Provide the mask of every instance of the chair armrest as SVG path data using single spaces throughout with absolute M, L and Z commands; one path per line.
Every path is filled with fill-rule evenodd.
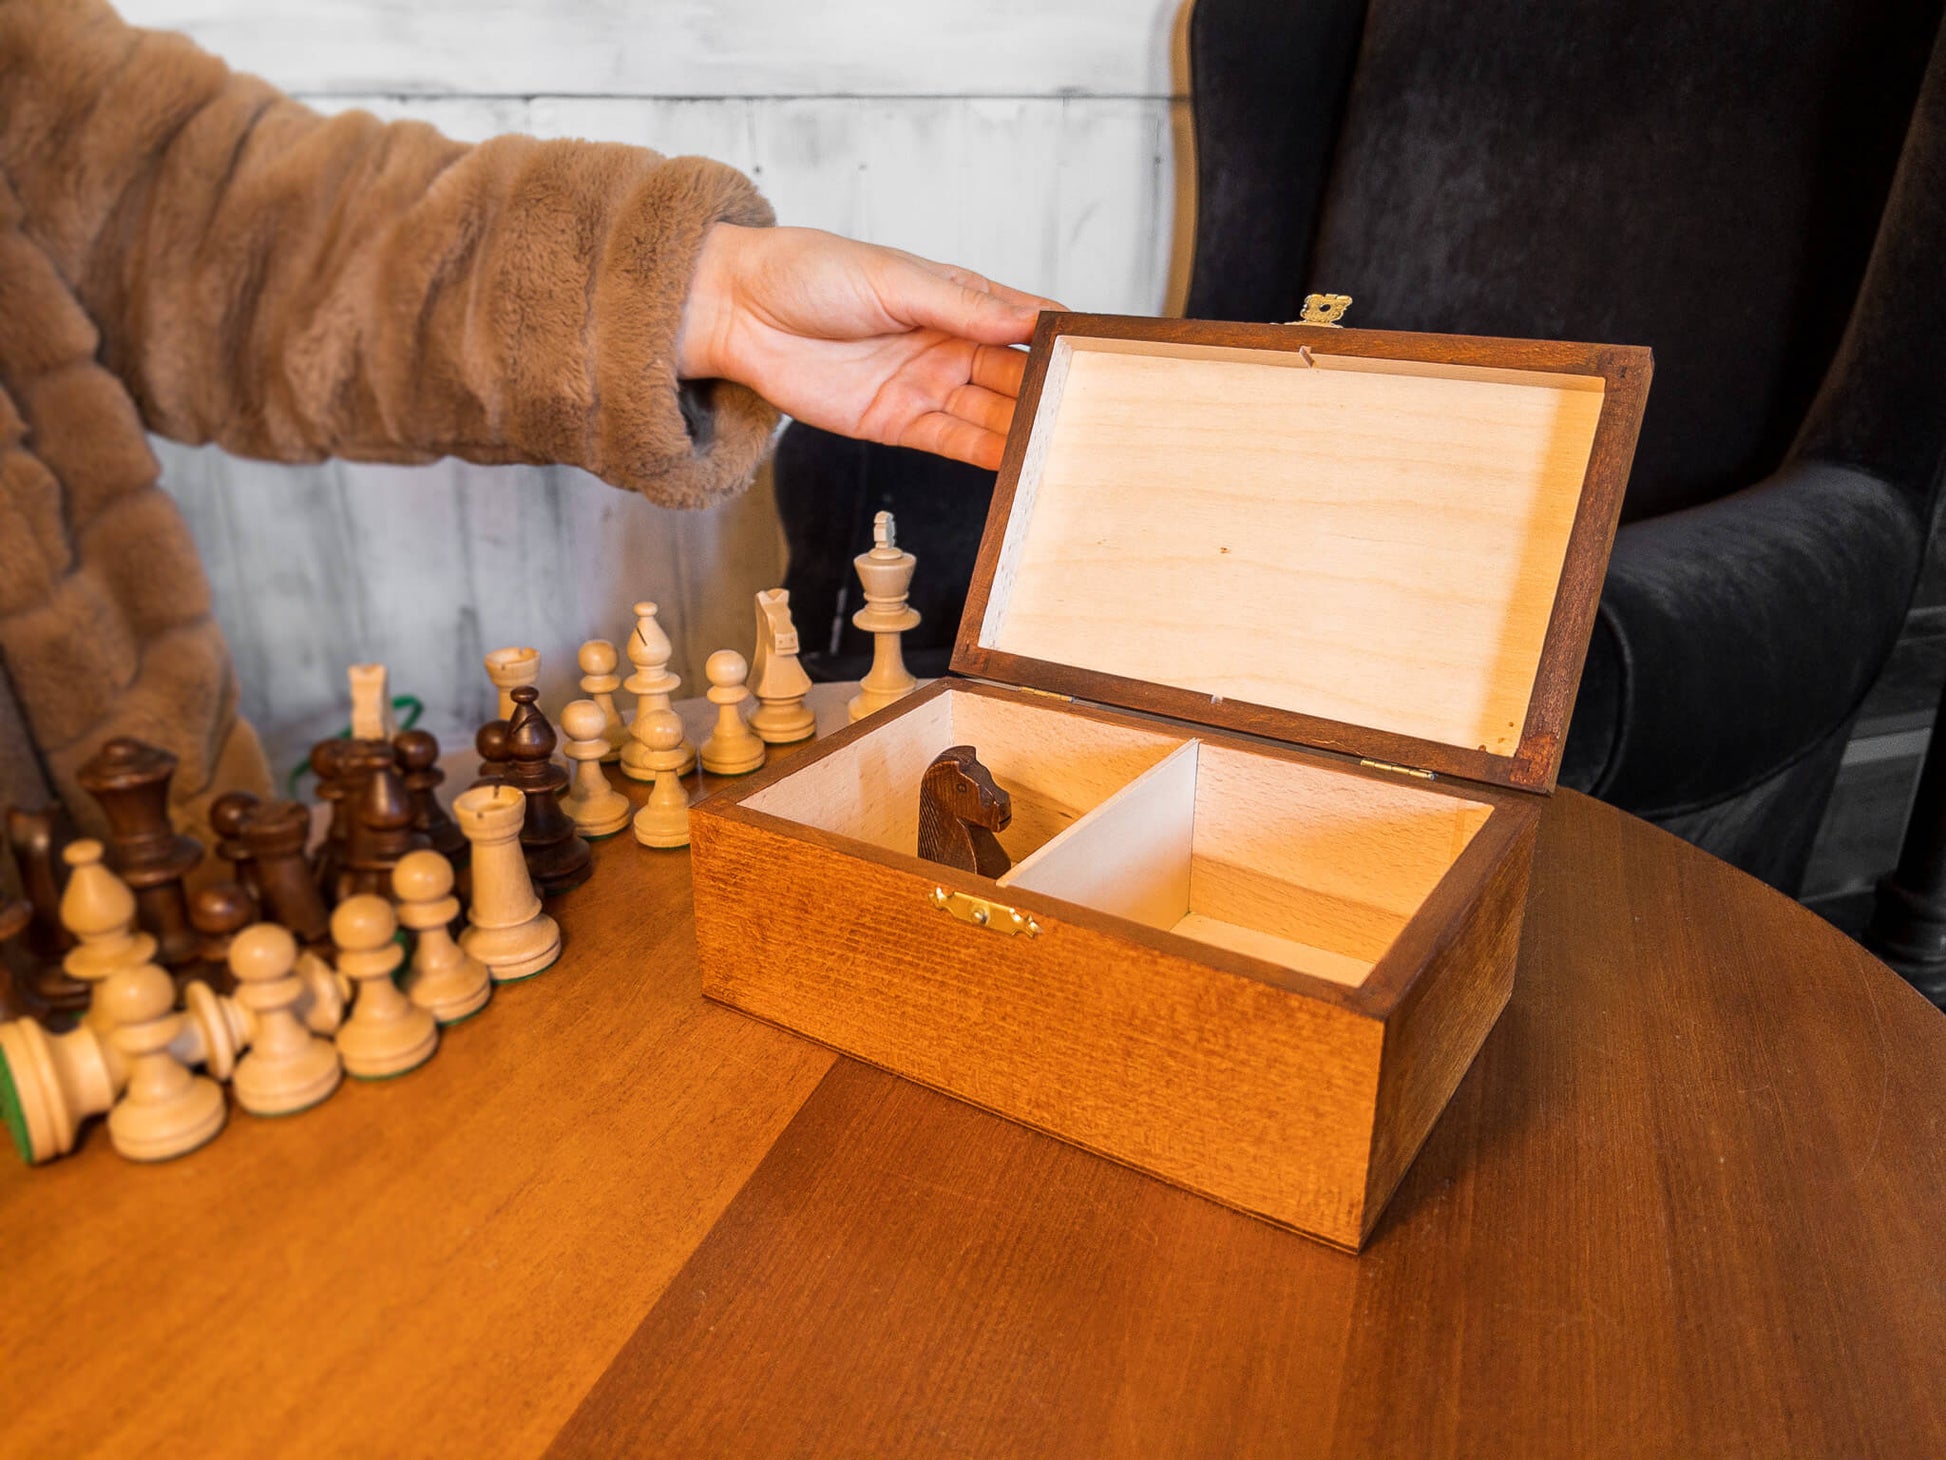
M 1864 470 L 1799 457 L 1759 485 L 1712 502 L 1628 525 L 1618 534 L 1565 754 L 1561 779 L 1639 814 L 1666 817 L 1712 804 L 1762 781 L 1811 749 L 1855 714 L 1900 632 L 1922 560 L 1925 530 L 1909 497 Z

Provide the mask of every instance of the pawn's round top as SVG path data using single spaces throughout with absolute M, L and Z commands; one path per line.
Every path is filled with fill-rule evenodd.
M 577 657 L 578 666 L 586 676 L 604 676 L 612 674 L 618 666 L 619 657 L 613 643 L 604 639 L 593 639 L 582 644 Z
M 743 684 L 748 674 L 748 664 L 743 655 L 734 649 L 721 649 L 711 654 L 706 662 L 705 669 L 706 677 L 713 686 L 730 686 Z
M 94 999 L 111 1026 L 144 1023 L 170 1013 L 176 1003 L 175 983 L 161 967 L 151 962 L 144 962 L 120 972 L 98 987 Z
M 103 844 L 93 839 L 79 839 L 65 846 L 62 857 L 73 870 L 59 905 L 59 918 L 68 931 L 83 938 L 113 934 L 129 929 L 137 915 L 134 895 L 128 885 L 103 864 Z
M 402 769 L 411 772 L 421 771 L 432 767 L 439 758 L 440 748 L 437 738 L 429 731 L 417 729 L 399 732 L 393 742 L 399 764 Z
M 250 808 L 258 803 L 258 799 L 253 793 L 243 790 L 231 790 L 220 795 L 210 803 L 208 817 L 212 830 L 220 837 L 230 841 L 240 837 L 244 818 Z
M 683 725 L 679 715 L 673 710 L 660 709 L 647 712 L 641 737 L 652 751 L 672 751 L 682 744 L 684 733 Z
M 560 719 L 561 727 L 571 739 L 585 741 L 602 739 L 606 728 L 606 715 L 593 700 L 580 699 L 571 702 L 562 709 Z
M 328 782 L 341 773 L 344 767 L 344 757 L 351 744 L 348 740 L 334 737 L 320 742 L 311 749 L 309 760 L 311 768 L 321 781 Z
M 359 894 L 342 900 L 332 914 L 329 922 L 332 941 L 344 952 L 378 949 L 392 939 L 397 931 L 397 916 L 388 900 L 373 894 Z
M 223 881 L 209 884 L 197 890 L 189 899 L 188 915 L 192 926 L 206 936 L 217 937 L 233 934 L 248 925 L 255 914 L 254 902 L 246 889 L 234 882 Z
M 287 976 L 292 971 L 299 953 L 294 936 L 279 924 L 259 922 L 241 930 L 232 943 L 226 960 L 239 983 L 266 982 Z
M 406 902 L 430 901 L 448 896 L 454 884 L 454 871 L 448 860 L 436 851 L 423 849 L 410 852 L 399 861 L 392 871 L 392 884 L 395 897 Z
M 507 741 L 508 721 L 501 719 L 495 719 L 487 722 L 480 727 L 475 736 L 475 750 L 482 758 L 490 760 L 505 760 L 507 756 Z

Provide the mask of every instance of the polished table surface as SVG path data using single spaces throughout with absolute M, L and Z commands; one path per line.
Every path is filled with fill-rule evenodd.
M 0 1455 L 82 1454 L 1257 1455 L 1946 1454 L 1946 1020 L 1886 969 L 1805 910 L 1671 837 L 1585 797 L 1562 791 L 1547 808 L 1513 999 L 1360 1257 L 1329 1250 L 703 1001 L 694 960 L 687 856 L 603 841 L 591 882 L 555 903 L 568 945 L 553 971 L 509 987 L 409 1077 L 346 1085 L 319 1109 L 278 1121 L 239 1114 L 204 1151 L 154 1168 L 123 1162 L 96 1123 L 74 1156 L 39 1169 L 0 1168 Z

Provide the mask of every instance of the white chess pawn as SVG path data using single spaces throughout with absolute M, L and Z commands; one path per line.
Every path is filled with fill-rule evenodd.
M 633 809 L 627 797 L 612 788 L 600 763 L 609 746 L 604 734 L 604 712 L 594 700 L 576 700 L 564 707 L 559 724 L 566 738 L 562 751 L 574 766 L 570 790 L 562 803 L 580 834 L 590 839 L 613 835 L 627 825 Z
M 672 710 L 652 710 L 645 719 L 638 717 L 635 729 L 647 747 L 655 778 L 650 798 L 635 814 L 632 833 L 640 844 L 654 848 L 677 848 L 689 845 L 689 798 L 681 776 L 683 727 L 679 716 Z
M 495 983 L 535 976 L 554 965 L 563 944 L 558 924 L 545 912 L 532 883 L 518 839 L 525 816 L 525 795 L 515 786 L 487 785 L 472 788 L 454 800 L 452 814 L 472 846 L 471 867 L 472 888 L 468 926 L 460 938 L 460 947 L 488 966 Z
M 399 731 L 388 687 L 388 674 L 385 664 L 372 663 L 352 665 L 347 670 L 351 699 L 351 734 L 353 738 L 391 740 Z
M 764 765 L 765 743 L 749 729 L 740 708 L 751 696 L 745 683 L 749 665 L 738 651 L 726 649 L 711 654 L 704 668 L 710 686 L 706 697 L 719 708 L 714 731 L 700 748 L 699 757 L 704 770 L 716 775 L 731 776 L 750 773 Z
M 356 1077 L 370 1079 L 400 1075 L 422 1065 L 435 1052 L 439 1029 L 432 1015 L 412 1003 L 393 980 L 405 952 L 395 940 L 398 922 L 391 904 L 384 898 L 370 893 L 353 895 L 340 902 L 330 918 L 331 938 L 339 950 L 338 969 L 356 985 L 350 1015 L 335 1037 L 345 1070 Z
M 236 1066 L 231 1084 L 240 1106 L 254 1115 L 269 1116 L 292 1114 L 320 1103 L 338 1087 L 343 1071 L 338 1048 L 308 1029 L 297 1012 L 307 993 L 305 981 L 296 970 L 300 950 L 289 930 L 272 923 L 257 923 L 238 932 L 229 949 L 228 963 L 238 985 L 234 1000 L 251 1014 L 250 1049 Z
M 907 605 L 907 595 L 916 567 L 916 556 L 896 547 L 894 514 L 880 510 L 874 520 L 875 547 L 853 559 L 863 587 L 867 604 L 852 617 L 855 627 L 874 634 L 874 662 L 860 686 L 861 692 L 848 705 L 849 719 L 854 722 L 912 693 L 918 684 L 903 663 L 901 634 L 917 626 L 921 616 Z
M 532 647 L 511 646 L 494 650 L 485 656 L 484 663 L 488 675 L 498 692 L 498 718 L 510 719 L 516 706 L 511 693 L 516 688 L 536 684 L 540 669 L 540 652 Z
M 461 910 L 458 899 L 453 895 L 454 871 L 447 859 L 434 850 L 422 849 L 406 854 L 393 869 L 392 882 L 400 923 L 417 934 L 408 989 L 411 1001 L 444 1025 L 460 1022 L 483 1008 L 491 995 L 491 975 L 485 964 L 457 946 L 448 929 Z
M 810 738 L 816 731 L 816 715 L 803 703 L 812 683 L 798 661 L 799 641 L 790 612 L 788 591 L 777 587 L 756 593 L 757 642 L 751 668 L 751 687 L 761 707 L 750 716 L 750 728 L 768 745 L 790 744 Z
M 621 761 L 624 773 L 635 780 L 652 780 L 655 773 L 645 765 L 646 748 L 640 741 L 640 728 L 647 712 L 671 708 L 671 695 L 681 684 L 681 679 L 666 669 L 674 648 L 657 620 L 658 608 L 653 602 L 643 601 L 634 605 L 637 622 L 627 642 L 626 652 L 635 669 L 624 687 L 636 696 L 633 739 L 623 750 Z M 685 738 L 682 748 L 686 757 L 681 772 L 686 775 L 695 765 L 695 748 Z
M 614 691 L 622 687 L 622 680 L 615 674 L 620 658 L 611 642 L 603 638 L 583 642 L 576 660 L 581 671 L 580 689 L 602 710 L 604 717 L 604 735 L 609 747 L 601 758 L 604 763 L 613 763 L 619 760 L 629 737 L 628 729 L 615 703 Z
M 228 1112 L 220 1085 L 206 1076 L 195 1075 L 170 1047 L 180 1033 L 186 1016 L 174 1012 L 175 986 L 167 973 L 153 962 L 114 971 L 96 990 L 96 1001 L 113 1027 L 108 1037 L 127 1069 L 126 1086 L 108 1115 L 110 1138 L 118 1152 L 132 1160 L 152 1161 L 168 1159 L 198 1148 L 219 1133 Z

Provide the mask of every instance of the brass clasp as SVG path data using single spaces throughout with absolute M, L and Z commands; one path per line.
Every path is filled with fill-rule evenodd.
M 1300 319 L 1291 323 L 1313 325 L 1323 327 L 1341 327 L 1339 323 L 1352 301 L 1351 296 L 1336 294 L 1309 294 L 1304 300 Z
M 929 897 L 930 904 L 963 922 L 1009 936 L 1024 935 L 1031 938 L 1039 935 L 1041 928 L 1033 918 L 1013 908 L 960 892 L 948 892 L 944 887 L 935 887 Z

